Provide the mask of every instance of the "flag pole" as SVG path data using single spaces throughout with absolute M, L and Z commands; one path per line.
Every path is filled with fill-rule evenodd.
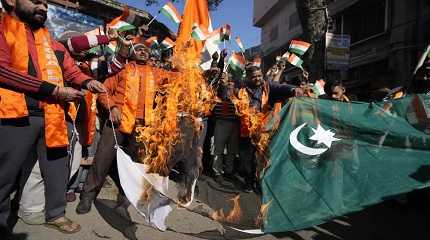
M 158 14 L 153 17 L 147 25 L 149 27 L 155 19 L 159 16 L 160 12 L 159 10 Z

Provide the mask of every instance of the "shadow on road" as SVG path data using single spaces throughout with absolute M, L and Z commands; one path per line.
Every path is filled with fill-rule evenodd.
M 137 228 L 136 224 L 129 218 L 128 220 L 116 212 L 114 208 L 116 204 L 116 201 L 104 199 L 99 199 L 95 201 L 95 206 L 100 215 L 110 226 L 119 231 L 123 234 L 125 238 L 133 240 L 137 240 L 136 233 Z M 98 238 L 105 238 L 102 236 L 98 236 L 102 233 L 94 233 Z

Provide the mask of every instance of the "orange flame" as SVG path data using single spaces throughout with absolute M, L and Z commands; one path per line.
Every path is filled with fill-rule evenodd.
M 238 224 L 241 219 L 243 214 L 242 210 L 240 206 L 240 195 L 237 195 L 237 196 L 229 200 L 229 201 L 233 201 L 233 209 L 226 215 L 228 216 L 225 215 L 223 209 L 220 209 L 214 212 L 211 216 L 212 219 L 219 222 L 225 222 Z
M 269 207 L 272 201 L 267 202 L 269 203 L 263 204 L 261 205 L 260 209 L 259 214 L 256 218 L 255 221 L 255 225 L 258 227 L 262 227 L 263 224 L 265 219 L 266 219 Z
M 174 146 L 180 141 L 180 129 L 178 129 L 178 121 L 181 116 L 186 116 L 192 119 L 197 135 L 201 129 L 201 123 L 197 119 L 205 115 L 213 107 L 213 93 L 212 89 L 208 88 L 205 80 L 195 58 L 188 56 L 188 52 L 184 46 L 176 46 L 179 48 L 175 53 L 173 60 L 174 66 L 180 67 L 179 72 L 168 72 L 162 76 L 168 79 L 168 84 L 163 85 L 157 89 L 158 94 L 154 101 L 156 106 L 153 110 L 153 120 L 145 126 L 136 127 L 136 140 L 144 150 L 139 157 L 141 161 L 149 166 L 149 172 L 153 173 L 157 173 L 163 176 L 168 176 L 170 171 L 169 160 L 172 160 L 172 154 Z

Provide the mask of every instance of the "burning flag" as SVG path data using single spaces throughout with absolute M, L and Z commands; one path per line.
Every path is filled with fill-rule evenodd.
M 162 13 L 168 18 L 172 20 L 174 22 L 179 25 L 181 23 L 182 19 L 181 15 L 179 13 L 174 5 L 170 1 L 162 7 L 160 11 Z
M 164 49 L 169 49 L 174 47 L 175 46 L 175 42 L 168 37 L 166 37 L 162 42 L 161 44 Z
M 115 29 L 117 29 L 119 33 L 120 32 L 132 30 L 136 28 L 135 26 L 131 24 L 126 21 L 128 17 L 130 14 L 129 10 L 126 6 L 123 11 L 122 15 L 114 19 L 109 23 L 107 24 L 108 28 Z
M 305 54 L 308 49 L 310 48 L 311 44 L 309 44 L 309 43 L 297 40 L 292 40 L 290 45 L 289 47 L 290 51 L 295 53 L 301 55 Z
M 223 41 L 225 40 L 229 41 L 231 36 L 231 26 L 228 24 L 224 25 L 221 29 L 221 40 Z
M 157 36 L 153 36 L 145 40 L 144 44 L 148 47 L 151 48 L 155 48 L 157 47 L 159 43 L 158 44 L 158 40 Z
M 242 43 L 240 38 L 239 37 L 235 37 L 237 38 L 235 39 L 237 44 L 242 52 L 245 52 L 245 49 Z
M 288 62 L 289 62 L 296 67 L 301 68 L 299 69 L 303 69 L 302 64 L 303 64 L 303 60 L 301 59 L 296 55 L 292 53 L 291 53 L 288 58 Z
M 200 41 L 204 41 L 206 39 L 207 35 L 207 34 L 199 25 L 195 23 L 192 29 L 192 31 L 191 35 L 193 39 Z

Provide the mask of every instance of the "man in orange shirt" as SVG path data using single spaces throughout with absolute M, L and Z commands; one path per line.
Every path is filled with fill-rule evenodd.
M 120 146 L 127 147 L 133 142 L 132 135 L 134 128 L 137 123 L 142 124 L 150 118 L 152 108 L 155 95 L 155 88 L 161 81 L 155 69 L 147 64 L 150 52 L 148 48 L 142 44 L 136 44 L 132 53 L 132 59 L 119 74 L 109 78 L 104 83 L 107 89 L 108 94 L 101 94 L 98 98 L 99 103 L 107 110 L 109 109 L 111 113 L 111 121 L 108 121 L 103 129 L 93 164 L 90 169 L 84 189 L 80 197 L 80 201 L 76 209 L 77 214 L 85 214 L 89 212 L 92 204 L 102 187 L 107 175 L 113 166 L 115 166 L 115 141 L 113 131 L 115 131 L 115 135 Z M 127 215 L 126 210 L 127 205 L 120 184 L 115 167 L 111 175 L 116 184 L 120 189 L 120 195 L 117 204 L 116 210 Z M 112 128 L 112 123 L 114 126 L 114 130 Z

